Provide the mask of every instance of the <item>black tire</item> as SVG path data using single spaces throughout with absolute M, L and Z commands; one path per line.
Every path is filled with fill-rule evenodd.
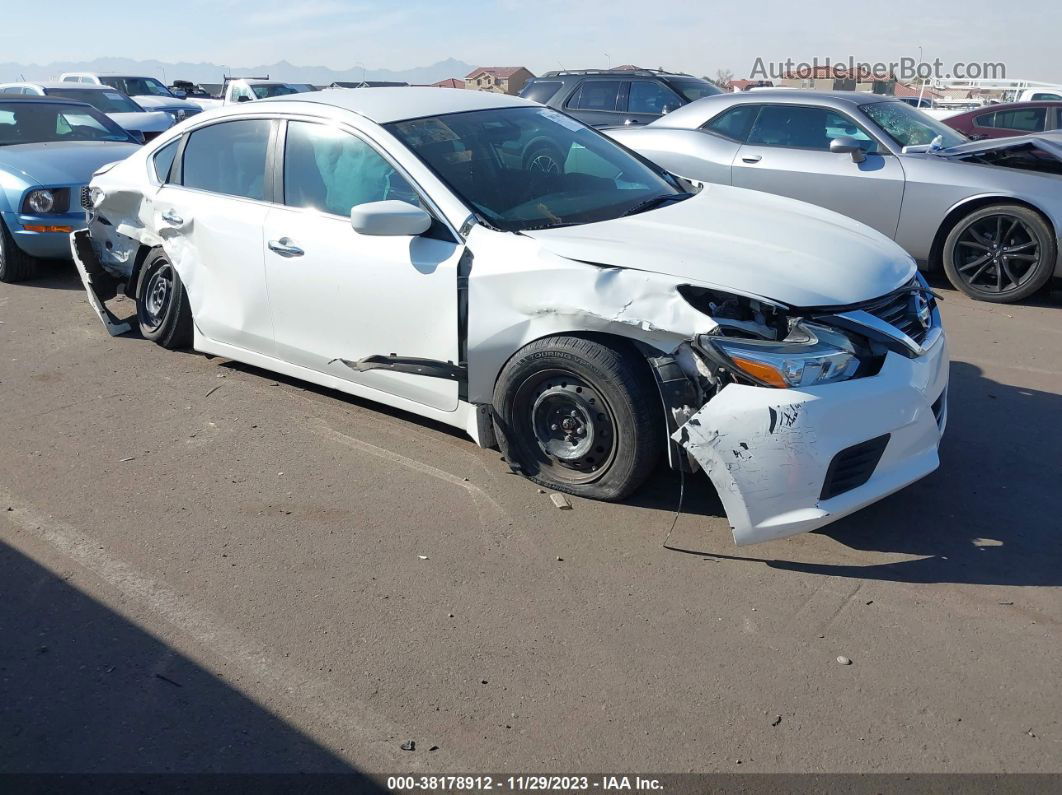
M 142 336 L 168 349 L 188 348 L 193 342 L 193 320 L 185 289 L 163 248 L 154 248 L 147 255 L 140 270 L 135 293 L 138 325 Z
M 38 260 L 22 251 L 17 245 L 2 219 L 0 219 L 0 282 L 13 283 L 24 281 L 32 278 L 37 274 Z
M 496 432 L 500 447 L 513 470 L 548 488 L 592 499 L 619 500 L 634 492 L 656 467 L 663 449 L 665 429 L 659 395 L 646 361 L 630 346 L 618 340 L 601 341 L 578 336 L 557 336 L 535 341 L 516 353 L 501 371 L 493 396 Z
M 985 207 L 964 217 L 952 229 L 944 242 L 943 261 L 946 274 L 952 285 L 973 299 L 995 303 L 1011 303 L 1030 297 L 1045 287 L 1051 279 L 1056 265 L 1057 244 L 1050 225 L 1036 212 L 1022 205 L 1003 203 Z

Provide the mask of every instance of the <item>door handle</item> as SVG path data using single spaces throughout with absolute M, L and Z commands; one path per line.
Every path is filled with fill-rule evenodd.
M 750 155 L 742 156 L 742 161 L 746 163 L 753 164 L 760 162 L 762 159 L 762 155 Z
M 291 241 L 288 237 L 283 237 L 278 240 L 270 240 L 267 244 L 268 248 L 279 255 L 285 257 L 295 257 L 302 256 L 305 252 Z
M 178 215 L 171 209 L 170 209 L 161 214 L 161 220 L 175 226 L 180 226 L 184 224 L 184 219 Z

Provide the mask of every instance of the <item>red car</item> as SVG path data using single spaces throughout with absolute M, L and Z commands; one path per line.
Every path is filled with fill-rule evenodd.
M 975 139 L 1007 137 L 1054 130 L 1062 130 L 1062 101 L 1035 101 L 1027 102 L 992 105 L 961 113 L 940 120 L 945 124 Z

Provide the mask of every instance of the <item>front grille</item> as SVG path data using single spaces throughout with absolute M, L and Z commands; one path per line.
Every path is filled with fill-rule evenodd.
M 89 186 L 82 186 L 80 189 L 80 204 L 84 209 L 91 210 L 92 206 L 90 196 L 90 190 Z
M 870 303 L 864 307 L 864 310 L 895 327 L 920 345 L 926 337 L 929 327 L 923 324 L 919 317 L 917 302 L 920 293 L 914 290 L 910 290 Z M 906 288 L 918 287 L 917 282 L 911 282 Z
M 835 455 L 829 466 L 819 499 L 826 500 L 857 488 L 869 480 L 881 457 L 890 439 L 890 434 L 886 434 L 845 449 Z

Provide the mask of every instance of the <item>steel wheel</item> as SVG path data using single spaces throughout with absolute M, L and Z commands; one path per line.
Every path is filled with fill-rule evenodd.
M 960 232 L 953 254 L 954 267 L 961 280 L 973 290 L 1004 295 L 1021 289 L 1037 274 L 1043 255 L 1038 237 L 1030 225 L 1020 217 L 1005 212 L 973 220 Z
M 169 313 L 171 300 L 174 294 L 174 274 L 171 264 L 163 260 L 157 260 L 151 264 L 142 300 L 138 306 L 142 330 L 149 331 L 157 331 L 167 319 Z
M 573 485 L 589 483 L 598 479 L 608 468 L 615 456 L 616 423 L 613 411 L 599 391 L 570 371 L 553 369 L 536 372 L 524 381 L 517 390 L 514 402 L 514 417 L 517 422 L 525 423 L 538 448 L 542 473 L 548 472 L 550 478 Z

